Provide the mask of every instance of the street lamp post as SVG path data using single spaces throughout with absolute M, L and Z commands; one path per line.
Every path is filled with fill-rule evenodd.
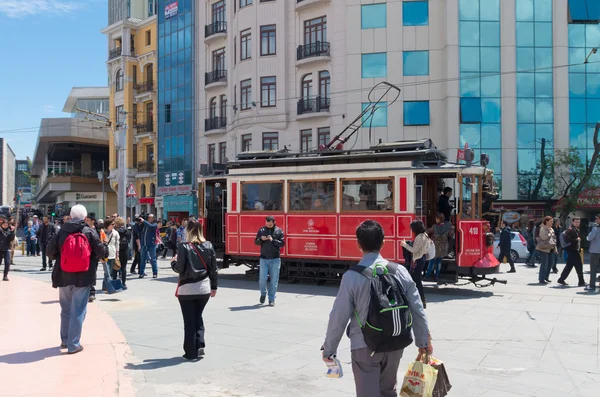
M 98 178 L 102 183 L 102 218 L 106 217 L 105 210 L 105 205 L 106 199 L 105 201 L 105 196 L 104 167 L 104 161 L 102 161 L 102 170 L 97 173 L 98 174 Z

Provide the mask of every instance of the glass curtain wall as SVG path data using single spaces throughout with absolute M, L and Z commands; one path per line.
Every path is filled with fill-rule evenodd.
M 544 152 L 546 156 L 552 155 L 554 146 L 553 77 L 553 45 L 552 0 L 516 0 L 516 24 L 517 100 L 518 198 L 524 200 L 550 198 L 553 193 L 553 183 L 544 183 L 537 189 L 538 179 L 547 182 L 553 179 L 547 174 L 541 176 L 541 158 L 542 144 L 545 143 Z
M 173 7 L 174 0 L 159 0 L 158 9 L 158 113 L 158 180 L 159 186 L 171 185 L 176 183 L 180 185 L 191 185 L 193 173 L 194 144 L 194 62 L 193 53 L 194 31 L 194 2 L 190 0 L 179 0 L 177 6 Z M 167 175 L 177 175 L 181 172 L 185 173 L 183 181 L 178 178 L 165 184 Z
M 494 170 L 496 179 L 500 185 L 502 168 L 501 119 L 501 84 L 500 73 L 501 69 L 500 50 L 500 0 L 460 0 L 459 6 L 460 54 L 460 89 L 461 93 L 460 114 L 460 148 L 464 148 L 465 144 L 475 152 L 475 162 L 479 161 L 481 152 L 489 154 L 490 160 L 489 168 Z

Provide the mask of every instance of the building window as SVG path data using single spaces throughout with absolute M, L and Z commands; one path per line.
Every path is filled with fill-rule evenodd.
M 312 132 L 311 128 L 306 130 L 301 130 L 300 133 L 300 152 L 305 153 L 309 152 L 312 148 Z
M 219 145 L 219 163 L 224 164 L 227 162 L 226 155 L 226 142 L 220 142 Z
M 118 92 L 123 90 L 124 88 L 124 74 L 122 69 L 119 69 L 116 74 L 115 87 L 115 91 Z
M 461 98 L 460 103 L 460 123 L 469 124 L 477 124 L 482 122 L 482 117 L 481 98 Z
M 252 58 L 251 57 L 251 29 L 246 29 L 240 33 L 240 59 L 241 61 Z
M 600 5 L 597 0 L 568 0 L 569 12 L 569 22 L 572 23 L 599 24 L 600 20 Z
M 319 96 L 322 98 L 329 98 L 331 93 L 331 82 L 330 73 L 327 71 L 320 71 L 319 74 Z
M 422 126 L 430 124 L 430 116 L 429 101 L 404 101 L 404 126 Z
M 234 47 L 233 49 L 234 57 L 234 65 L 236 65 L 237 61 L 237 37 L 234 37 L 233 43 Z
M 276 107 L 276 79 L 275 75 L 270 77 L 261 77 L 261 107 Z
M 240 83 L 241 109 L 242 111 L 250 109 L 252 100 L 252 92 L 251 79 L 246 79 L 248 80 L 245 80 Z
M 210 99 L 209 104 L 209 118 L 212 119 L 216 117 L 217 117 L 217 102 L 216 97 L 214 97 Z
M 146 46 L 150 46 L 151 44 L 151 30 L 147 30 L 145 34 L 146 42 Z
M 361 29 L 380 28 L 386 28 L 386 4 L 385 3 L 381 4 L 377 4 L 361 5 Z
M 148 17 L 150 17 L 157 14 L 157 6 L 158 0 L 148 0 Z
M 240 9 L 247 6 L 252 5 L 252 0 L 239 0 L 239 7 Z
M 212 22 L 213 24 L 223 22 L 227 21 L 226 20 L 226 7 L 225 0 L 222 0 L 212 4 Z
M 313 88 L 312 74 L 308 74 L 303 77 L 301 84 L 302 99 L 307 100 L 311 98 L 312 96 L 312 86 Z
M 224 71 L 226 67 L 225 66 L 225 48 L 223 47 L 212 52 L 212 65 L 213 71 Z
M 260 52 L 261 56 L 270 55 L 276 55 L 276 25 L 266 25 L 260 27 Z
M 387 77 L 387 53 L 373 53 L 371 54 L 362 54 L 362 61 L 361 65 L 362 71 L 362 78 L 366 78 Z
M 404 76 L 412 76 L 429 75 L 429 51 L 403 51 L 403 71 Z
M 220 117 L 224 119 L 226 118 L 227 110 L 227 99 L 226 95 L 221 95 L 220 98 Z
M 165 124 L 166 123 L 170 123 L 171 121 L 171 105 L 169 104 L 165 104 L 164 107 Z
M 237 87 L 238 86 L 234 85 L 233 94 L 233 114 L 235 114 L 237 110 Z
M 252 139 L 252 135 L 250 134 L 243 134 L 241 138 L 241 151 L 243 152 L 247 152 L 251 150 Z
M 263 150 L 270 151 L 274 151 L 278 150 L 278 132 L 264 132 L 262 137 L 263 149 Z
M 402 16 L 404 26 L 424 26 L 428 25 L 428 10 L 429 6 L 427 1 L 404 1 L 403 4 L 403 18 Z
M 215 163 L 216 159 L 216 145 L 214 144 L 209 144 L 208 147 L 208 164 L 211 165 Z
M 305 45 L 313 44 L 319 42 L 327 42 L 327 20 L 326 16 L 321 17 L 310 20 L 304 22 L 304 39 Z
M 324 146 L 326 146 L 330 141 L 330 127 L 321 127 L 323 128 L 318 128 L 318 143 L 319 147 Z
M 132 75 L 133 85 L 135 86 L 137 83 L 137 67 L 138 66 L 134 65 L 132 67 Z
M 361 126 L 364 128 L 375 127 L 387 127 L 387 102 L 380 102 L 374 112 L 369 112 L 362 116 L 362 122 L 365 123 Z M 371 105 L 368 103 L 362 103 L 362 112 Z

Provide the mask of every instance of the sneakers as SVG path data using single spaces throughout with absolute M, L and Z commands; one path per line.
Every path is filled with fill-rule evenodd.
M 157 279 L 157 274 L 153 274 L 153 278 L 152 276 L 153 279 Z
M 83 346 L 79 345 L 81 346 L 77 347 L 74 351 L 70 352 L 68 352 L 69 355 L 76 354 L 83 351 L 84 350 Z
M 198 351 L 198 356 L 204 356 L 205 354 L 204 348 L 199 348 Z
M 270 301 L 269 304 L 270 307 L 274 307 L 275 306 L 275 302 L 274 301 Z
M 590 292 L 595 292 L 596 290 L 594 286 L 588 285 L 584 288 L 585 291 Z
M 264 304 L 266 299 L 266 296 L 265 295 L 261 295 L 259 300 L 260 304 Z

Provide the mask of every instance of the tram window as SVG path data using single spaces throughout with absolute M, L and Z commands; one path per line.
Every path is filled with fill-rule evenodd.
M 283 193 L 283 182 L 268 182 L 266 183 L 242 183 L 242 211 L 282 211 L 283 209 L 282 203 Z
M 394 189 L 393 178 L 388 179 L 366 180 L 342 180 L 342 211 L 393 211 L 394 207 L 393 194 Z
M 289 182 L 290 208 L 291 211 L 326 211 L 335 212 L 335 181 L 331 180 L 327 181 Z

